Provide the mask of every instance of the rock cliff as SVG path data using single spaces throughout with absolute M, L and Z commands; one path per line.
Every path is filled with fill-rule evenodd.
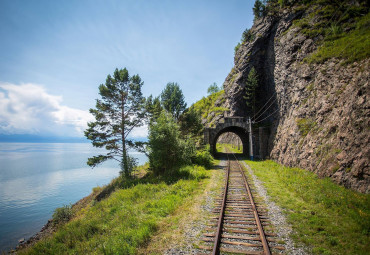
M 364 22 L 368 40 L 370 27 L 368 8 L 365 2 L 349 1 L 336 8 L 333 4 L 327 8 L 325 1 L 307 1 L 311 4 L 292 4 L 283 8 L 276 4 L 269 6 L 267 14 L 260 18 L 256 19 L 251 29 L 245 32 L 244 40 L 236 50 L 233 68 L 223 84 L 226 98 L 222 105 L 231 111 L 223 113 L 229 116 L 251 116 L 255 122 L 254 126 L 266 126 L 270 128 L 269 147 L 269 157 L 287 166 L 295 166 L 315 172 L 321 177 L 329 177 L 334 181 L 345 186 L 364 193 L 370 193 L 370 172 L 369 165 L 370 151 L 369 140 L 370 136 L 369 67 L 369 56 L 368 51 L 360 57 L 347 55 L 347 51 L 363 47 L 360 43 L 351 45 L 351 41 L 346 42 L 358 27 L 357 23 Z M 259 79 L 259 86 L 256 93 L 257 101 L 256 114 L 246 106 L 244 96 L 247 77 L 252 67 L 256 68 Z M 338 51 L 328 55 L 324 50 L 337 49 Z M 348 15 L 347 7 L 351 10 L 356 8 L 357 12 Z M 349 45 L 337 45 L 339 40 Z M 331 49 L 330 42 L 334 45 Z

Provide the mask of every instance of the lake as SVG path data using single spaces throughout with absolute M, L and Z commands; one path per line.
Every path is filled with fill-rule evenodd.
M 21 238 L 27 239 L 39 231 L 51 217 L 55 208 L 74 203 L 91 193 L 93 187 L 108 184 L 113 178 L 118 176 L 120 170 L 117 162 L 113 160 L 104 163 L 100 166 L 92 169 L 86 165 L 87 158 L 98 154 L 103 149 L 94 148 L 90 143 L 0 143 L 0 251 L 8 251 L 16 246 Z M 130 155 L 138 159 L 138 164 L 143 164 L 148 160 L 144 154 L 130 151 Z

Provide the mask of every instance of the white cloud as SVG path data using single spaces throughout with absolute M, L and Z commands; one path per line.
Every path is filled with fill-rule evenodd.
M 18 85 L 7 83 L 0 83 L 0 133 L 7 134 L 29 134 L 48 135 L 81 136 L 84 130 L 87 126 L 87 122 L 93 120 L 93 116 L 87 111 L 77 109 L 62 105 L 62 97 L 48 94 L 42 86 L 35 84 L 24 84 Z
M 144 138 L 148 136 L 148 126 L 146 125 L 142 125 L 144 126 L 134 128 L 131 132 L 129 136 L 133 138 Z

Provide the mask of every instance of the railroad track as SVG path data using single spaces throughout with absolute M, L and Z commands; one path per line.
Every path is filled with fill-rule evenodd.
M 270 223 L 267 216 L 267 210 L 255 202 L 245 174 L 242 167 L 234 154 L 228 153 L 228 162 L 225 174 L 225 183 L 221 198 L 216 199 L 216 205 L 213 211 L 213 215 L 210 221 L 209 226 L 206 230 L 207 232 L 201 240 L 206 244 L 198 247 L 214 254 L 264 254 L 268 255 L 281 253 L 285 248 L 277 244 L 278 241 L 274 238 L 276 234 L 263 231 Z

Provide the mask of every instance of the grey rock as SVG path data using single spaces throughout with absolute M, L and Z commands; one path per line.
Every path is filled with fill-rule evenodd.
M 370 193 L 370 170 L 369 166 L 370 152 L 370 117 L 369 58 L 346 66 L 336 59 L 330 59 L 320 64 L 308 64 L 304 60 L 317 49 L 320 38 L 308 38 L 302 33 L 300 28 L 293 25 L 293 21 L 298 18 L 307 16 L 313 10 L 304 10 L 299 13 L 281 12 L 276 16 L 256 20 L 250 31 L 254 36 L 254 40 L 243 43 L 235 55 L 233 69 L 225 80 L 224 85 L 226 101 L 221 105 L 231 110 L 225 115 L 232 116 L 253 116 L 252 111 L 246 105 L 243 97 L 245 84 L 249 72 L 253 66 L 259 74 L 260 86 L 257 95 L 258 109 L 271 99 L 272 103 L 266 111 L 256 118 L 263 121 L 259 123 L 270 127 L 270 136 L 268 140 L 269 157 L 284 165 L 304 168 L 316 173 L 321 177 L 329 177 L 335 182 L 349 188 L 365 193 Z M 299 121 L 312 124 L 305 127 L 299 127 Z M 214 116 L 213 123 L 224 116 Z M 303 135 L 300 129 L 306 128 L 307 134 Z

